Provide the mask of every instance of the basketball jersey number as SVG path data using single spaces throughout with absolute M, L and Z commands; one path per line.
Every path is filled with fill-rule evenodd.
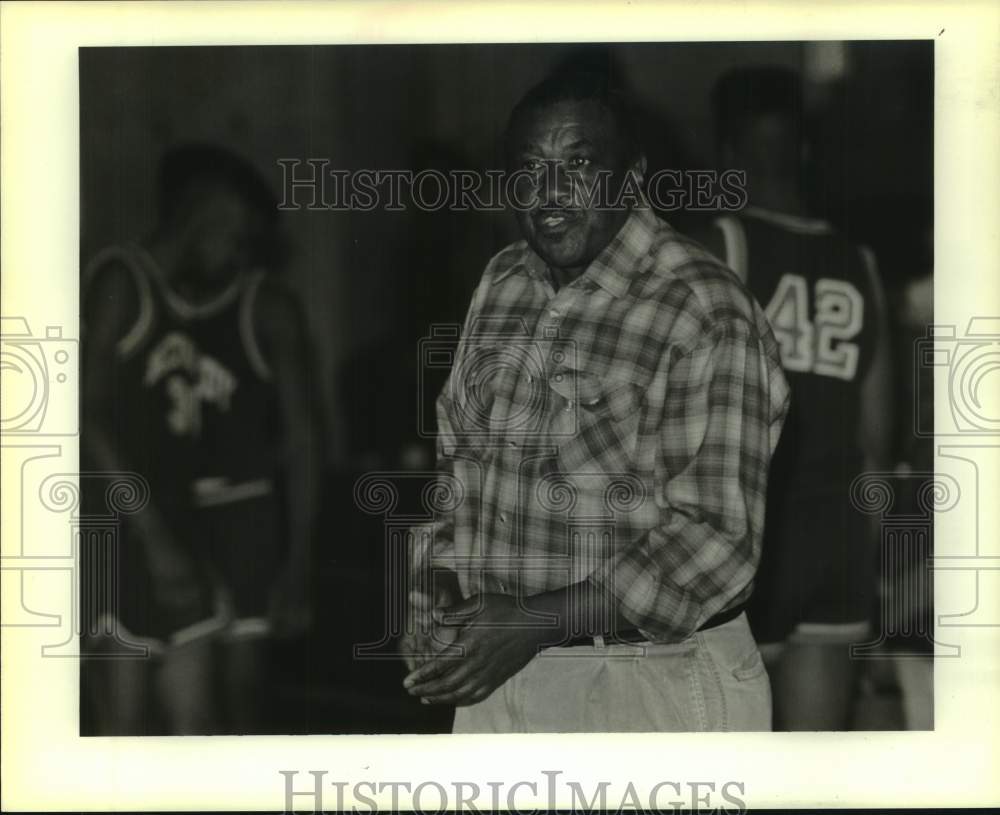
M 789 371 L 807 372 L 851 381 L 856 375 L 859 357 L 858 344 L 850 341 L 862 330 L 864 302 L 859 290 L 848 281 L 825 278 L 817 279 L 813 293 L 814 317 L 810 322 L 809 309 L 809 282 L 800 275 L 784 274 L 765 310 L 779 344 L 783 367 Z

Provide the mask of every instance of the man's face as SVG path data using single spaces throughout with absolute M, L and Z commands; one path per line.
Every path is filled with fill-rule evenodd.
M 602 105 L 593 101 L 567 101 L 528 111 L 511 134 L 512 170 L 530 170 L 534 176 L 521 178 L 514 189 L 518 203 L 517 222 L 530 247 L 552 268 L 580 274 L 615 236 L 628 216 L 628 210 L 606 208 L 616 199 L 626 172 L 631 169 L 641 177 L 641 159 L 630 163 L 614 118 Z M 606 199 L 602 208 L 600 200 L 588 201 L 586 191 L 593 188 L 601 171 L 609 172 L 605 194 L 595 197 Z M 530 201 L 533 205 L 526 209 L 520 205 Z

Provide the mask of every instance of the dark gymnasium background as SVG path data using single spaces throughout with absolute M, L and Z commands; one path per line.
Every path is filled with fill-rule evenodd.
M 807 185 L 812 211 L 874 249 L 892 307 L 899 411 L 893 457 L 915 469 L 931 467 L 930 447 L 921 447 L 913 433 L 912 340 L 930 320 L 914 297 L 915 285 L 932 275 L 933 51 L 930 41 L 882 41 L 841 43 L 658 43 L 605 46 L 512 45 L 123 48 L 80 49 L 82 263 L 106 245 L 141 237 L 155 222 L 155 167 L 164 150 L 183 141 L 211 141 L 231 148 L 253 161 L 280 194 L 283 174 L 277 160 L 320 158 L 341 169 L 481 169 L 501 167 L 497 142 L 511 107 L 528 87 L 566 60 L 596 61 L 614 71 L 636 100 L 650 168 L 698 169 L 716 167 L 710 92 L 714 80 L 732 67 L 763 64 L 788 66 L 801 73 L 815 146 Z M 355 660 L 352 645 L 380 641 L 386 622 L 384 522 L 354 506 L 353 483 L 366 470 L 429 470 L 434 442 L 418 431 L 418 403 L 428 411 L 446 372 L 432 367 L 420 378 L 420 342 L 434 325 L 461 322 L 470 294 L 490 256 L 518 236 L 508 213 L 408 210 L 399 212 L 291 211 L 283 215 L 287 259 L 281 271 L 306 306 L 313 349 L 311 376 L 322 413 L 326 471 L 314 569 L 315 623 L 308 638 L 274 645 L 269 733 L 415 732 L 449 730 L 451 712 L 425 708 L 401 691 L 402 664 L 397 660 Z M 904 727 L 900 683 L 873 662 L 855 727 L 894 730 Z M 682 230 L 706 214 L 670 211 L 662 216 Z M 84 703 L 82 733 L 94 726 Z

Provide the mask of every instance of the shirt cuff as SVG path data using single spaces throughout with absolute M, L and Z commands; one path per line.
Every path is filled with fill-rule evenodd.
M 587 579 L 615 603 L 615 617 L 619 628 L 633 627 L 654 643 L 675 643 L 683 641 L 697 631 L 701 606 L 664 583 L 660 576 L 660 570 L 644 558 L 639 563 L 627 552 L 622 552 L 604 562 Z

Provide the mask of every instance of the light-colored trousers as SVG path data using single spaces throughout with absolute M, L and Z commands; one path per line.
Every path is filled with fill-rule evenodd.
M 452 731 L 459 733 L 766 731 L 771 729 L 771 691 L 766 669 L 743 614 L 723 625 L 697 633 L 678 644 L 599 645 L 547 648 L 481 703 L 457 709 Z

